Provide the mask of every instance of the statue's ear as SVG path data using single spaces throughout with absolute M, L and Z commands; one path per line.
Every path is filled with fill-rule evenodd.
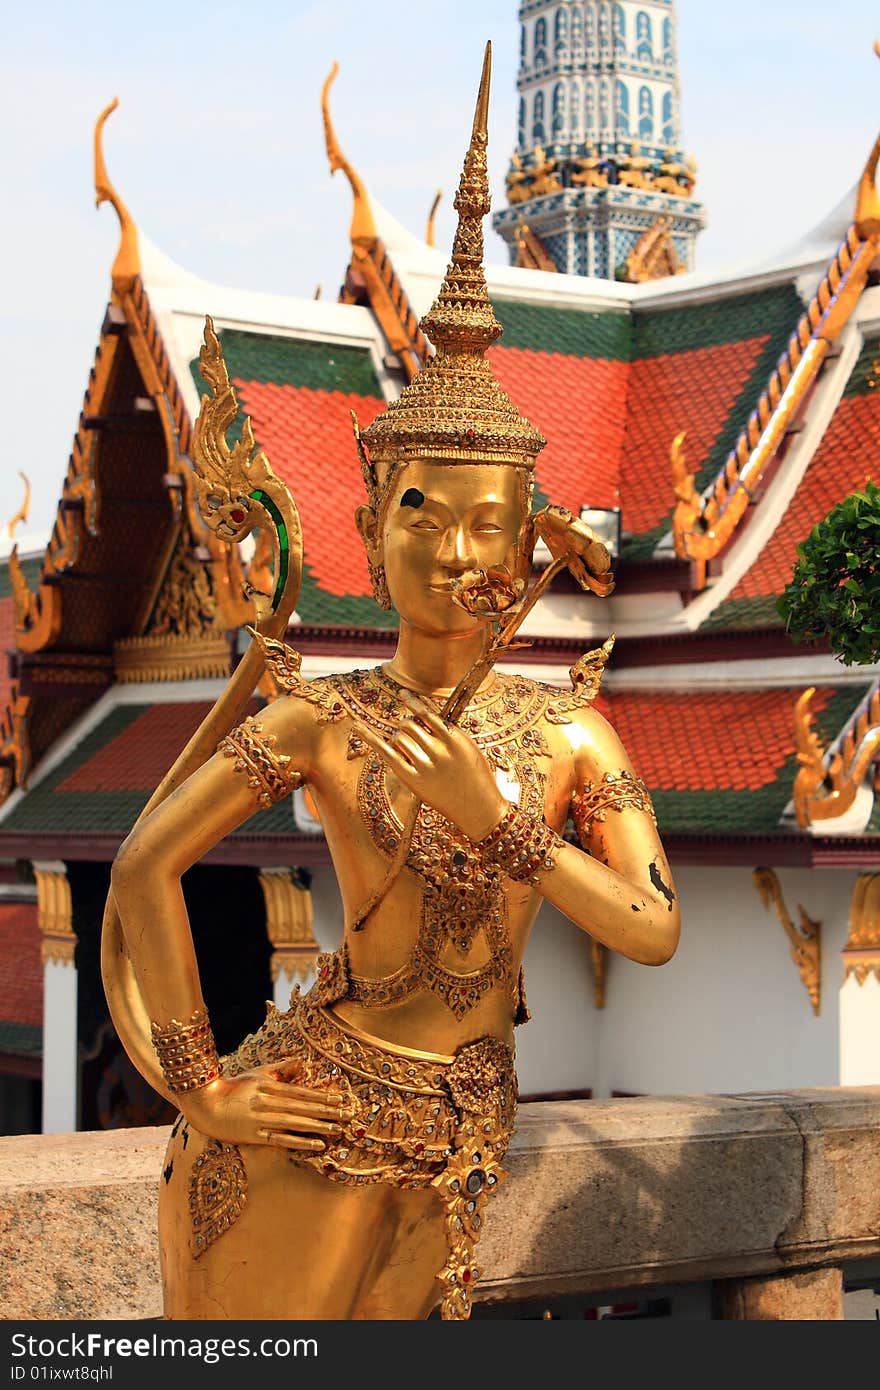
M 375 512 L 370 506 L 363 504 L 356 509 L 355 516 L 356 527 L 366 547 L 368 556 L 372 563 L 377 564 L 382 562 L 382 548 L 378 520 Z

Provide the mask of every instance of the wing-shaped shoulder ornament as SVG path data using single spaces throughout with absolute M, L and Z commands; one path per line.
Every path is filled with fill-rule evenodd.
M 571 712 L 593 703 L 599 692 L 603 675 L 615 643 L 615 635 L 613 634 L 599 647 L 591 650 L 579 658 L 570 669 L 569 673 L 572 685 L 572 694 L 556 697 L 546 712 L 549 723 L 568 723 Z

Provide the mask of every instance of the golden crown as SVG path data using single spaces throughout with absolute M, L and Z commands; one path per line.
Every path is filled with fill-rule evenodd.
M 490 209 L 487 166 L 487 126 L 492 44 L 487 42 L 471 138 L 454 204 L 459 218 L 450 261 L 439 295 L 419 325 L 436 350 L 395 402 L 391 402 L 360 436 L 375 462 L 418 458 L 440 459 L 455 463 L 495 463 L 530 468 L 547 441 L 517 410 L 493 374 L 484 353 L 502 332 L 490 302 L 483 264 L 483 219 Z

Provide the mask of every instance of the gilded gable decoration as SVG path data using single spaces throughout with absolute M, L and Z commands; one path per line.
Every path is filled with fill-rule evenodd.
M 114 645 L 114 667 L 116 678 L 122 683 L 203 678 L 229 675 L 232 649 L 220 616 L 212 568 L 194 555 L 189 530 L 185 527 L 146 630 L 142 636 L 121 640 Z
M 662 216 L 641 235 L 626 260 L 621 278 L 630 283 L 641 283 L 684 273 L 686 268 L 677 256 L 670 232 L 671 223 L 667 216 Z
M 812 920 L 802 906 L 798 905 L 799 927 L 795 926 L 785 905 L 778 877 L 774 870 L 766 868 L 756 868 L 753 873 L 753 880 L 765 908 L 769 909 L 772 902 L 780 922 L 789 940 L 792 959 L 797 968 L 803 984 L 809 995 L 814 1013 L 817 1017 L 820 1012 L 821 968 L 821 923 Z
M 844 980 L 854 973 L 860 987 L 873 971 L 880 983 L 880 873 L 859 875 L 854 889 L 851 904 L 848 940 L 843 950 Z

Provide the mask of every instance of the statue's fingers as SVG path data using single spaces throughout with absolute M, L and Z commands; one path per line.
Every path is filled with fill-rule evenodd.
M 344 1108 L 340 1105 L 328 1105 L 319 1101 L 309 1101 L 297 1096 L 288 1095 L 281 1086 L 276 1088 L 262 1088 L 251 1102 L 251 1108 L 255 1110 L 265 1109 L 267 1106 L 279 1108 L 284 1108 L 288 1105 L 295 1106 L 303 1113 L 318 1118 L 332 1121 L 342 1119 Z
M 304 1115 L 300 1112 L 276 1109 L 268 1105 L 254 1107 L 260 1119 L 268 1128 L 289 1131 L 304 1132 L 312 1134 L 337 1136 L 342 1133 L 342 1126 Z
M 409 761 L 397 752 L 395 748 L 387 744 L 365 725 L 354 720 L 353 727 L 359 738 L 380 754 L 386 765 L 404 781 L 413 774 L 415 769 Z
M 270 1145 L 298 1151 L 324 1152 L 327 1144 L 320 1140 L 302 1138 L 295 1135 L 290 1135 L 270 1130 L 259 1130 L 259 1135 Z
M 394 736 L 393 748 L 407 758 L 411 764 L 413 769 L 426 769 L 432 766 L 431 750 L 423 748 L 409 728 L 398 730 Z
M 439 714 L 427 700 L 410 691 L 401 690 L 401 700 L 417 714 L 419 721 L 423 723 L 435 734 L 439 736 L 449 735 L 449 727 Z
M 430 757 L 434 758 L 442 750 L 435 733 L 413 718 L 401 726 L 394 738 L 394 746 L 399 746 L 399 734 L 406 734 Z
M 345 1096 L 340 1092 L 333 1090 L 324 1091 L 318 1088 L 302 1086 L 296 1083 L 285 1081 L 279 1077 L 269 1076 L 260 1082 L 259 1091 L 275 1089 L 281 1094 L 332 1107 L 343 1105 L 346 1101 Z

